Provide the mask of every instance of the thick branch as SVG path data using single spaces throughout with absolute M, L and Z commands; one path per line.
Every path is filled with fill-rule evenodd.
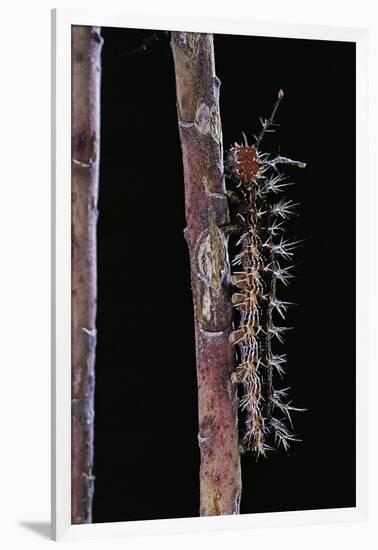
M 187 225 L 185 232 L 190 254 L 192 290 L 194 305 L 199 411 L 199 443 L 201 454 L 200 487 L 201 493 L 200 515 L 238 514 L 241 488 L 240 460 L 238 442 L 236 386 L 231 382 L 231 374 L 234 369 L 234 350 L 229 341 L 232 321 L 232 312 L 229 297 L 230 271 L 227 250 L 227 239 L 221 227 L 229 222 L 228 206 L 225 191 L 223 167 L 222 135 L 219 108 L 219 81 L 215 74 L 213 39 L 212 34 L 173 32 L 171 43 L 175 66 L 178 116 L 183 158 L 185 185 L 186 219 Z
M 99 27 L 73 26 L 72 31 L 72 479 L 72 498 L 71 502 L 72 524 L 90 523 L 92 519 L 92 503 L 94 480 L 92 475 L 93 459 L 94 383 L 94 371 L 96 336 L 95 324 L 97 287 L 96 274 L 96 235 L 99 157 L 100 81 L 100 59 L 102 40 Z

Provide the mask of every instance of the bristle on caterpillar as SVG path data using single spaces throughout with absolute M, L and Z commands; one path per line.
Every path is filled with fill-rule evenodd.
M 286 219 L 295 213 L 298 203 L 280 197 L 293 182 L 288 182 L 277 167 L 288 165 L 304 168 L 306 163 L 278 155 L 274 158 L 259 149 L 265 133 L 273 131 L 275 115 L 284 93 L 280 90 L 270 118 L 261 120 L 262 128 L 253 145 L 249 145 L 245 133 L 243 145 L 236 143 L 229 149 L 226 160 L 226 175 L 229 183 L 227 191 L 232 217 L 230 234 L 236 235 L 235 246 L 238 250 L 230 260 L 234 269 L 231 280 L 235 290 L 232 296 L 232 303 L 235 310 L 235 329 L 229 336 L 237 351 L 238 364 L 232 376 L 233 382 L 241 385 L 242 391 L 240 406 L 244 421 L 244 431 L 241 443 L 243 451 L 250 450 L 258 456 L 281 446 L 287 451 L 291 442 L 299 440 L 289 431 L 292 426 L 291 411 L 303 410 L 292 406 L 287 400 L 287 389 L 274 389 L 276 377 L 281 378 L 285 375 L 286 355 L 272 352 L 276 342 L 283 343 L 285 334 L 290 328 L 277 325 L 276 318 L 283 320 L 291 303 L 277 299 L 276 290 L 277 282 L 288 285 L 293 276 L 291 265 L 281 266 L 281 262 L 290 261 L 300 241 L 292 241 L 284 237 Z

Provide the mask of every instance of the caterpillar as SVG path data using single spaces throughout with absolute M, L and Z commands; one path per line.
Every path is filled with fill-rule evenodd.
M 276 389 L 274 384 L 277 377 L 282 377 L 285 371 L 286 355 L 274 352 L 275 342 L 283 343 L 285 332 L 290 329 L 277 323 L 279 318 L 284 319 L 290 303 L 277 298 L 277 284 L 288 285 L 293 276 L 292 265 L 283 265 L 292 259 L 294 251 L 299 243 L 285 238 L 285 222 L 294 212 L 298 204 L 280 196 L 291 183 L 279 168 L 289 165 L 304 169 L 307 164 L 279 155 L 274 157 L 260 150 L 261 143 L 266 133 L 274 131 L 277 125 L 274 121 L 277 110 L 284 94 L 280 89 L 269 119 L 260 119 L 261 131 L 254 139 L 254 144 L 250 146 L 243 131 L 243 144 L 236 143 L 229 149 L 225 162 L 227 186 L 226 193 L 229 199 L 231 216 L 230 233 L 236 234 L 234 248 L 238 252 L 233 255 L 230 246 L 230 254 L 232 269 L 231 281 L 233 286 L 232 303 L 235 309 L 234 329 L 229 338 L 236 350 L 237 365 L 231 379 L 242 388 L 239 405 L 244 421 L 244 431 L 240 443 L 242 452 L 251 451 L 258 456 L 265 456 L 267 452 L 281 446 L 287 451 L 291 442 L 299 440 L 292 432 L 291 411 L 305 410 L 293 406 L 291 401 L 287 401 L 288 388 Z

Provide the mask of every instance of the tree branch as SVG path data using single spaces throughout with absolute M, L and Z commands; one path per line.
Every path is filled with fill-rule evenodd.
M 102 40 L 99 27 L 81 26 L 72 26 L 72 33 L 72 465 L 72 492 L 71 511 L 73 524 L 92 523 L 92 502 L 94 486 L 94 479 L 92 474 L 93 460 L 94 384 L 94 372 L 96 337 L 95 321 L 96 313 L 97 281 L 96 268 L 96 234 L 98 189 L 100 122 L 100 59 Z
M 222 134 L 219 109 L 219 90 L 220 82 L 215 73 L 213 38 L 211 34 L 173 32 L 171 43 L 175 67 L 178 117 L 184 169 L 186 214 L 187 227 L 185 233 L 190 255 L 192 292 L 194 304 L 199 413 L 199 433 L 198 438 L 201 455 L 200 482 L 200 515 L 238 514 L 241 486 L 240 459 L 238 443 L 237 412 L 237 387 L 231 380 L 231 374 L 235 367 L 233 347 L 229 340 L 232 324 L 232 310 L 229 298 L 230 288 L 230 270 L 227 249 L 227 238 L 221 227 L 230 222 L 224 181 Z

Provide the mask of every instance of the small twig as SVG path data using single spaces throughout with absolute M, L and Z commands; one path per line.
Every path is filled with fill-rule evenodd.
M 128 52 L 122 54 L 121 53 L 122 57 L 127 57 L 132 56 L 136 54 L 145 52 L 150 44 L 155 40 L 159 40 L 159 34 L 158 32 L 154 32 L 153 34 L 149 36 L 142 40 L 142 44 L 138 47 Z

